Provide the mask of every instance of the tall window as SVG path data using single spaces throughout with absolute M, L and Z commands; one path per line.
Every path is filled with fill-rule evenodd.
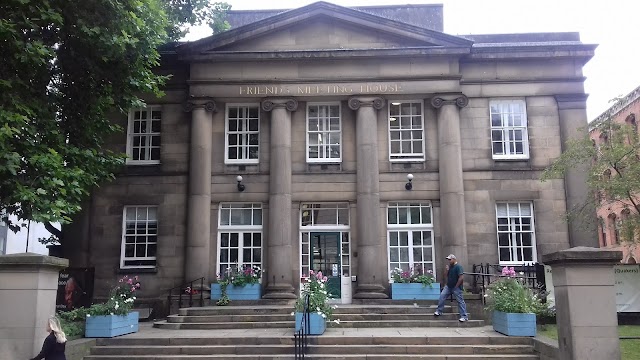
M 499 259 L 500 264 L 507 265 L 519 265 L 538 261 L 537 260 L 534 225 L 533 206 L 531 202 L 512 202 L 508 203 L 496 203 L 497 228 Z
M 258 163 L 259 159 L 259 106 L 256 104 L 227 104 L 225 132 L 226 130 L 225 147 L 225 163 L 229 164 L 242 163 Z
M 603 219 L 601 218 L 599 218 L 599 226 L 602 239 L 603 248 L 608 246 L 607 241 L 607 236 L 606 225 Z
M 262 266 L 262 230 L 263 226 L 262 215 L 262 206 L 258 203 L 224 203 L 220 205 L 219 226 L 219 237 L 218 241 L 219 247 L 219 260 L 218 273 L 224 273 L 227 268 L 250 266 Z
M 8 231 L 8 227 L 4 222 L 0 220 L 0 255 L 2 255 L 6 254 L 6 247 Z
M 153 206 L 127 206 L 124 208 L 123 231 L 121 253 L 121 268 L 152 268 L 156 266 L 157 239 L 158 233 L 157 207 Z
M 160 106 L 147 106 L 149 107 L 130 110 L 128 128 L 127 147 L 128 163 L 135 164 L 158 164 L 160 160 L 161 126 L 162 113 Z
M 432 213 L 431 204 L 427 203 L 389 203 L 387 211 L 387 217 L 389 256 L 389 273 L 395 269 L 400 268 L 404 270 L 415 269 L 419 268 L 425 271 L 435 271 L 434 262 L 433 230 Z
M 620 225 L 619 227 L 619 222 L 615 214 L 610 214 L 608 218 L 609 220 L 609 224 L 608 228 L 613 230 L 613 235 L 611 241 L 611 245 L 616 245 L 619 241 L 619 231 Z
M 307 162 L 312 163 L 317 162 L 332 163 L 341 162 L 342 158 L 341 139 L 341 111 L 340 104 L 315 104 L 311 103 L 307 105 Z
M 493 159 L 528 159 L 529 157 L 526 106 L 525 101 L 521 100 L 500 100 L 500 101 L 490 101 L 490 112 L 492 149 Z
M 389 107 L 389 157 L 390 161 L 409 161 L 424 160 L 424 149 L 423 104 L 421 101 L 411 102 L 397 102 L 391 101 Z

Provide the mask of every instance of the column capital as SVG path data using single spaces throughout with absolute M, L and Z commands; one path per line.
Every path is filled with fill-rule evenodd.
M 438 109 L 445 105 L 455 105 L 462 109 L 468 105 L 468 98 L 463 94 L 444 94 L 442 95 L 435 95 L 431 99 L 431 104 L 434 108 Z
M 261 106 L 263 110 L 269 112 L 277 108 L 284 108 L 291 112 L 296 111 L 298 107 L 298 101 L 292 98 L 269 98 L 262 101 Z
M 349 108 L 353 110 L 357 110 L 362 107 L 372 107 L 377 110 L 381 110 L 385 103 L 385 99 L 381 97 L 351 97 L 348 101 Z
M 196 109 L 203 109 L 207 112 L 218 112 L 217 105 L 212 99 L 208 98 L 193 98 L 183 103 L 183 110 L 186 112 L 190 112 Z

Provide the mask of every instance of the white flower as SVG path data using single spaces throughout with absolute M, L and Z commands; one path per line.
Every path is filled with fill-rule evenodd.
M 110 315 L 114 315 L 113 311 L 112 313 L 111 311 Z
M 335 310 L 336 309 L 339 307 L 337 305 L 333 305 L 331 308 Z
M 116 311 L 117 309 L 118 311 L 119 305 L 117 303 L 116 303 L 114 307 Z
M 337 319 L 333 321 L 334 323 L 339 324 L 340 324 L 340 320 L 338 319 Z
M 88 314 L 86 316 L 87 318 L 91 316 L 92 315 Z
M 320 313 L 321 311 L 320 307 L 317 307 L 317 312 Z
M 291 312 L 291 316 L 294 316 L 295 314 L 295 312 Z
M 321 316 L 326 319 L 326 315 L 323 313 L 322 312 Z

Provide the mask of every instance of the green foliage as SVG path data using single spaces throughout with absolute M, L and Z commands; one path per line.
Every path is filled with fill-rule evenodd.
M 0 2 L 0 42 L 3 52 L 0 62 L 0 186 L 0 210 L 17 215 L 20 220 L 69 223 L 92 188 L 113 177 L 113 172 L 125 161 L 122 155 L 105 148 L 105 140 L 120 129 L 109 121 L 108 116 L 114 112 L 124 113 L 133 106 L 140 105 L 139 95 L 143 93 L 161 94 L 160 87 L 165 78 L 155 75 L 151 70 L 159 64 L 159 55 L 155 48 L 165 42 L 167 21 L 159 0 L 113 0 L 51 1 L 8 0 Z M 16 231 L 16 224 L 9 224 Z
M 488 304 L 487 309 L 493 311 L 499 311 L 509 313 L 522 313 L 545 314 L 547 311 L 546 307 L 542 302 L 538 295 L 528 288 L 519 280 L 515 278 L 503 278 L 489 285 L 488 292 Z
M 304 312 L 305 300 L 309 296 L 309 308 L 310 312 L 315 312 L 317 313 L 327 320 L 330 320 L 333 314 L 334 307 L 330 306 L 327 301 L 331 298 L 326 290 L 326 285 L 328 278 L 320 272 L 315 273 L 311 269 L 309 276 L 302 285 L 301 296 L 296 300 L 295 309 L 298 312 Z
M 564 176 L 569 170 L 577 168 L 586 169 L 589 193 L 585 202 L 580 208 L 571 209 L 570 216 L 585 219 L 593 216 L 593 207 L 598 206 L 610 206 L 616 204 L 620 205 L 625 209 L 622 214 L 626 214 L 623 219 L 618 218 L 618 227 L 623 241 L 637 241 L 640 227 L 640 202 L 636 195 L 640 193 L 640 140 L 636 126 L 631 124 L 615 122 L 609 117 L 591 126 L 590 131 L 599 136 L 599 140 L 595 144 L 587 134 L 581 139 L 569 141 L 563 154 L 550 165 L 544 172 L 542 176 L 543 181 Z
M 419 267 L 414 268 L 407 271 L 400 268 L 396 268 L 390 273 L 394 283 L 422 283 L 424 287 L 431 286 L 435 281 L 432 270 L 428 270 L 426 273 Z
M 178 40 L 184 37 L 188 32 L 188 27 L 196 25 L 207 24 L 212 28 L 214 34 L 220 33 L 229 29 L 230 25 L 226 19 L 226 12 L 231 9 L 230 5 L 224 2 L 215 2 L 211 3 L 210 0 L 164 0 L 165 6 L 165 11 L 169 20 L 167 31 L 169 38 L 173 40 Z

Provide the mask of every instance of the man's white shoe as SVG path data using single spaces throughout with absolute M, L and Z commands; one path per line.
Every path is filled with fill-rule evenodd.
M 434 314 L 434 316 L 441 316 L 442 315 L 439 311 L 435 311 Z
M 461 322 L 465 322 L 469 320 L 466 318 L 461 317 L 459 320 Z

